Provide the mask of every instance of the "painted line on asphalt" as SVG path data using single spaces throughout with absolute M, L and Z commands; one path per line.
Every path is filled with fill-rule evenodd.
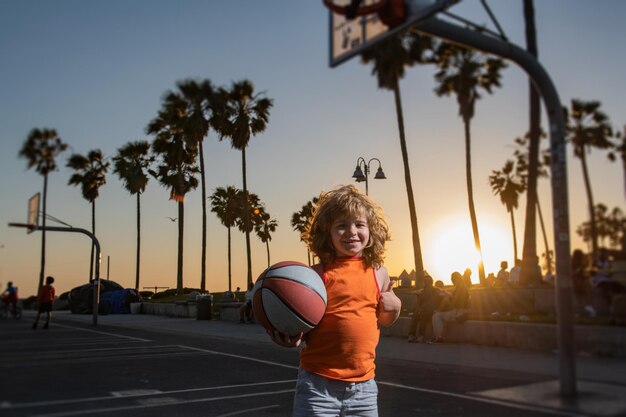
M 150 342 L 151 340 L 135 337 L 131 336 L 121 335 L 113 333 L 106 332 L 90 329 L 61 324 L 54 324 L 54 326 L 79 330 L 93 333 L 105 335 L 132 340 L 146 342 Z
M 33 415 L 33 417 L 63 417 L 79 415 L 88 415 L 93 414 L 142 409 L 175 405 L 184 405 L 198 403 L 228 400 L 234 400 L 246 398 L 273 395 L 280 395 L 294 392 L 295 388 L 290 389 L 237 395 L 232 395 L 208 398 L 203 398 L 187 400 L 181 400 L 169 397 L 167 402 L 154 403 L 104 408 L 87 409 L 67 412 L 63 412 Z
M 406 389 L 414 391 L 445 396 L 497 405 L 509 408 L 522 409 L 520 410 L 539 412 L 555 415 L 573 417 L 587 417 L 590 415 L 551 408 L 535 406 L 527 404 L 500 400 L 463 394 L 410 386 L 400 384 L 381 381 L 377 381 L 378 384 L 398 388 Z
M 198 351 L 207 353 L 212 354 L 230 357 L 251 361 L 259 363 L 265 364 L 297 370 L 299 366 L 289 365 L 277 362 L 264 360 L 247 356 L 240 355 L 222 352 L 205 349 L 187 346 L 179 345 L 180 347 Z
M 32 408 L 37 407 L 62 405 L 66 405 L 87 402 L 114 400 L 133 398 L 178 394 L 227 389 L 233 389 L 262 386 L 290 383 L 295 384 L 295 379 L 285 380 L 225 385 L 221 386 L 193 388 L 167 391 L 151 390 L 136 390 L 135 394 L 129 391 L 121 392 L 118 391 L 112 392 L 110 396 L 79 398 L 60 400 L 41 401 L 24 403 L 11 403 L 7 401 L 0 403 L 0 409 Z
M 277 404 L 275 405 L 274 405 L 259 407 L 242 410 L 237 411 L 225 414 L 222 414 L 215 417 L 227 417 L 244 414 L 248 414 L 251 412 L 270 409 L 274 408 L 278 408 L 281 406 Z

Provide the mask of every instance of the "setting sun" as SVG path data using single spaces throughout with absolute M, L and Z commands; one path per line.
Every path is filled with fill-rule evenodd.
M 462 272 L 467 268 L 472 269 L 472 282 L 478 283 L 478 270 L 479 256 L 474 247 L 472 232 L 470 223 L 459 219 L 455 219 L 448 222 L 442 223 L 436 236 L 428 246 L 424 248 L 425 267 L 435 280 L 440 279 L 447 283 L 450 283 L 450 274 L 454 271 Z M 483 222 L 479 224 L 479 229 L 486 274 L 492 272 L 497 273 L 501 260 L 507 260 L 512 266 L 512 242 L 508 230 Z

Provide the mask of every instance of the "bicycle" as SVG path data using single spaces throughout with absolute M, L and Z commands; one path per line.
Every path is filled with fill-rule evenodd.
M 11 311 L 10 305 L 6 302 L 0 298 L 0 319 L 5 320 L 11 315 L 16 321 L 22 318 L 22 308 L 21 303 L 22 302 L 18 301 L 15 308 L 15 311 Z

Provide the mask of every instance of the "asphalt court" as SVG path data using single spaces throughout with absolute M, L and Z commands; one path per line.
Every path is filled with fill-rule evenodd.
M 4 376 L 0 393 L 0 415 L 52 417 L 92 415 L 113 416 L 174 416 L 289 415 L 295 384 L 295 367 L 262 359 L 231 353 L 178 344 L 165 344 L 149 338 L 120 334 L 116 331 L 101 331 L 63 324 L 53 324 L 50 330 L 31 330 L 27 321 L 3 323 L 0 332 L 0 371 Z
M 298 358 L 298 350 L 282 348 L 272 343 L 260 327 L 228 323 L 128 315 L 123 317 L 101 317 L 101 324 L 93 326 L 89 317 L 57 314 L 50 330 L 30 330 L 31 317 L 0 322 L 0 416 L 137 416 L 290 416 L 293 398 Z M 593 396 L 577 404 L 560 404 L 545 396 L 537 396 L 537 388 L 552 384 L 550 376 L 515 371 L 448 364 L 416 359 L 416 346 L 402 340 L 382 339 L 381 344 L 386 347 L 378 359 L 379 412 L 381 416 L 490 416 L 524 417 L 554 415 L 575 417 L 588 416 L 626 416 L 622 401 L 612 402 L 616 406 L 607 410 L 609 398 Z M 458 358 L 468 347 L 447 346 Z M 624 390 L 612 396 L 624 399 Z M 625 387 L 610 385 L 613 390 Z

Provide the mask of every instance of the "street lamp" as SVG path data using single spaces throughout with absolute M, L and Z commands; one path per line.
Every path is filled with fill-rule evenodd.
M 352 176 L 356 182 L 365 182 L 366 190 L 366 195 L 368 195 L 368 179 L 370 171 L 370 165 L 372 161 L 377 161 L 379 166 L 375 175 L 373 179 L 387 179 L 382 169 L 381 163 L 378 158 L 371 158 L 367 163 L 363 157 L 358 157 L 356 168 Z

